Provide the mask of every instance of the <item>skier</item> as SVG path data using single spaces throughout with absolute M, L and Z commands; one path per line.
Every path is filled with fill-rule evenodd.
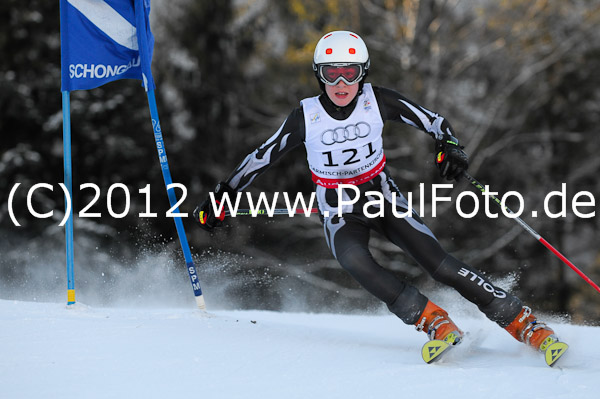
M 316 45 L 313 61 L 313 70 L 322 91 L 320 95 L 302 100 L 299 107 L 293 110 L 276 133 L 243 160 L 226 180 L 218 184 L 213 192 L 218 202 L 226 192 L 231 197 L 248 186 L 273 163 L 290 150 L 304 144 L 313 181 L 316 185 L 316 196 L 327 243 L 334 257 L 364 288 L 379 299 L 406 324 L 415 325 L 418 331 L 424 331 L 431 340 L 444 341 L 446 348 L 459 343 L 464 334 L 450 318 L 445 310 L 435 304 L 415 288 L 379 265 L 373 258 L 368 247 L 370 230 L 378 231 L 415 260 L 436 280 L 453 288 L 518 340 L 542 352 L 559 341 L 551 328 L 537 320 L 528 307 L 512 294 L 492 284 L 483 274 L 446 252 L 430 230 L 414 212 L 411 217 L 397 218 L 392 215 L 392 194 L 396 194 L 396 211 L 402 214 L 408 210 L 408 203 L 388 173 L 382 142 L 382 131 L 385 121 L 396 121 L 411 125 L 429 134 L 435 141 L 435 162 L 442 176 L 449 180 L 458 179 L 468 167 L 468 158 L 459 143 L 449 122 L 441 116 L 415 103 L 395 91 L 364 82 L 371 64 L 366 44 L 357 34 L 346 31 L 335 31 L 324 35 Z M 209 197 L 194 210 L 194 217 L 205 230 L 211 231 L 223 223 L 224 214 L 217 215 Z M 371 218 L 363 214 L 363 206 L 368 200 L 366 191 L 379 191 L 385 198 L 383 217 Z M 338 198 L 355 198 L 355 191 L 337 187 L 341 183 L 352 185 L 360 191 L 360 200 L 354 205 L 342 204 L 340 218 Z M 566 349 L 566 344 L 562 344 L 561 350 L 546 361 L 551 365 Z

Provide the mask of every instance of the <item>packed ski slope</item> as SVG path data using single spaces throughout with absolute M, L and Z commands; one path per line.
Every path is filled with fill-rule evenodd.
M 208 315 L 191 309 L 155 309 L 93 308 L 78 304 L 68 310 L 64 304 L 0 300 L 0 398 L 53 398 L 66 397 L 89 398 L 353 398 L 417 398 L 422 397 L 449 398 L 597 398 L 597 377 L 600 373 L 600 328 L 554 323 L 562 338 L 571 343 L 571 350 L 554 369 L 547 367 L 541 356 L 517 343 L 507 334 L 487 320 L 459 317 L 455 320 L 469 333 L 468 339 L 436 364 L 426 365 L 418 352 L 426 337 L 391 316 L 371 316 L 269 312 L 263 311 L 217 311 Z

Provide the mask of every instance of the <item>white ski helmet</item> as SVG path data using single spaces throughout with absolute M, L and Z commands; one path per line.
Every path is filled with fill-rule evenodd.
M 318 79 L 323 83 L 329 85 L 336 85 L 341 79 L 347 84 L 352 84 L 361 80 L 366 76 L 370 63 L 368 51 L 365 42 L 356 34 L 349 31 L 333 31 L 323 36 L 319 41 L 316 46 L 313 59 L 313 69 Z M 329 76 L 323 68 L 326 66 L 343 67 L 348 66 L 357 66 L 356 70 L 345 73 L 333 73 Z

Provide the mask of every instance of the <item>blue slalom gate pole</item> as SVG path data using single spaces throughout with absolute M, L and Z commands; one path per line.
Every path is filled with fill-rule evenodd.
M 156 145 L 163 177 L 171 207 L 175 207 L 177 200 L 174 189 L 169 167 L 159 120 L 154 90 L 147 90 L 147 95 Z M 198 308 L 204 310 L 206 308 L 200 284 L 189 246 L 181 217 L 174 216 L 174 220 L 186 263 L 187 269 L 194 293 L 195 298 Z M 180 214 L 178 206 L 172 210 L 175 215 Z
M 63 123 L 63 146 L 64 168 L 64 183 L 67 188 L 69 198 L 65 197 L 65 211 L 70 208 L 68 218 L 65 227 L 66 249 L 67 288 L 67 305 L 71 305 L 75 304 L 74 271 L 73 229 L 73 215 L 72 206 L 68 207 L 68 201 L 72 199 L 72 173 L 71 150 L 71 133 L 70 110 L 70 91 L 62 91 Z

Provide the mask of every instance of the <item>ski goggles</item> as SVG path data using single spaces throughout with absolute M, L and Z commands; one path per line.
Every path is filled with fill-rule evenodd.
M 317 67 L 317 73 L 319 78 L 324 84 L 333 86 L 336 85 L 341 81 L 348 85 L 356 84 L 365 75 L 363 64 L 319 64 Z

